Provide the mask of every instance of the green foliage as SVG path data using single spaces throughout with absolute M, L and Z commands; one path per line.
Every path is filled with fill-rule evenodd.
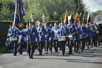
M 24 20 L 27 21 L 32 21 L 30 19 L 31 13 L 33 13 L 35 18 L 35 22 L 36 20 L 40 20 L 41 22 L 42 18 L 41 17 L 43 13 L 46 15 L 46 21 L 53 20 L 60 20 L 64 18 L 65 17 L 63 17 L 66 10 L 67 9 L 69 14 L 73 14 L 75 11 L 76 13 L 77 7 L 76 9 L 76 4 L 77 0 L 23 0 L 24 4 L 25 11 L 26 15 L 26 17 L 24 17 Z M 6 17 L 4 16 L 3 15 L 3 19 L 8 19 L 13 20 L 13 15 L 14 17 L 13 13 L 14 15 L 15 1 L 17 0 L 1 0 L 1 4 L 3 4 L 3 6 L 5 7 L 2 8 L 1 6 L 1 10 L 3 13 L 3 10 L 4 12 L 6 7 L 7 9 L 6 10 L 8 10 L 9 11 L 5 14 L 11 13 L 7 16 L 9 16 L 11 15 L 11 17 L 4 18 Z M 80 1 L 80 6 L 82 6 L 80 9 L 80 11 L 82 11 L 84 7 L 81 1 L 82 0 L 78 0 Z M 4 5 L 8 5 L 6 6 L 4 6 Z M 71 13 L 72 11 L 73 13 Z M 1 16 L 0 18 L 1 20 Z
M 13 19 L 13 15 L 12 11 L 11 11 L 9 6 L 7 5 L 2 5 L 1 9 L 2 9 L 0 13 L 0 19 L 2 20 L 6 20 L 4 19 L 8 20 L 12 20 Z

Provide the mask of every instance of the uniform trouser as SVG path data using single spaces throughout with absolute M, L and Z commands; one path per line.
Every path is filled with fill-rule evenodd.
M 53 42 L 48 42 L 47 45 L 47 54 L 49 49 L 52 54 L 52 52 Z
M 13 44 L 14 56 L 18 55 L 17 54 L 17 41 L 13 41 L 13 43 L 11 44 Z
M 59 50 L 62 50 L 62 46 L 59 40 L 57 44 L 59 46 L 57 47 L 61 49 Z
M 98 34 L 97 37 L 98 45 L 101 45 L 102 43 L 101 44 L 102 38 L 102 36 Z
M 90 46 L 90 42 L 91 43 L 90 37 L 87 37 L 86 40 L 86 45 L 89 49 Z
M 47 51 L 47 55 L 48 53 L 48 51 L 50 48 L 49 42 L 45 42 L 46 47 Z
M 68 42 L 69 54 L 72 54 L 72 50 L 73 44 L 73 40 L 68 40 Z
M 45 43 L 44 42 L 40 42 L 38 43 L 39 55 L 42 55 L 42 53 L 44 46 Z
M 85 48 L 85 40 L 86 42 L 85 38 L 83 38 L 81 39 L 82 45 L 81 49 L 82 53 Z
M 27 52 L 29 55 L 29 42 L 27 40 L 26 44 Z
M 23 48 L 24 44 L 19 44 L 19 51 L 21 55 L 23 51 Z
M 55 52 L 58 52 L 58 40 L 54 40 L 54 46 Z
M 95 48 L 97 45 L 97 36 L 95 36 L 97 35 L 93 36 L 93 42 Z
M 60 41 L 62 51 L 62 55 L 66 54 L 65 53 L 65 47 L 66 41 Z
M 74 48 L 75 52 L 78 52 L 80 47 L 80 40 L 74 40 Z
M 29 44 L 28 47 L 28 53 L 30 58 L 33 58 L 33 54 L 35 51 L 35 44 L 37 43 L 31 43 L 33 44 Z
M 100 45 L 102 44 L 102 35 L 100 33 L 98 36 L 98 40 Z

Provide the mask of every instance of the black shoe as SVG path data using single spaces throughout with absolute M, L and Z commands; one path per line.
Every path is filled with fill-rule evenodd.
M 72 55 L 72 53 L 68 53 L 71 55 Z
M 12 55 L 15 56 L 17 56 L 17 54 Z
M 31 59 L 33 59 L 33 56 L 31 56 Z
M 53 52 L 51 51 L 50 51 L 51 53 Z
M 33 56 L 29 56 L 29 59 L 33 59 Z
M 22 53 L 19 53 L 19 55 L 22 55 Z

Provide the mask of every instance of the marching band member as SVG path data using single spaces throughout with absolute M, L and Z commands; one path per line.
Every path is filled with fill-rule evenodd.
M 36 39 L 38 39 L 37 29 L 35 27 L 34 28 L 32 23 L 29 23 L 28 36 L 29 34 L 29 44 L 28 51 L 30 60 L 31 59 L 33 59 L 33 54 L 35 51 L 36 43 Z
M 27 50 L 28 55 L 29 53 L 29 42 L 28 29 L 28 24 L 27 24 L 25 29 L 23 29 L 24 33 L 25 33 L 24 40 Z
M 66 30 L 64 26 L 64 23 L 61 23 L 61 26 L 59 30 L 58 31 L 58 35 L 59 41 L 61 45 L 62 55 L 66 54 L 65 53 L 65 49 L 66 39 L 66 33 L 67 35 Z
M 20 32 L 18 32 L 18 39 L 19 51 L 21 55 L 23 51 L 24 41 L 25 34 L 23 30 Z
M 59 49 L 60 47 L 60 50 L 62 50 L 60 40 L 58 37 L 58 43 L 57 44 Z M 58 25 L 58 29 L 59 31 L 61 27 L 61 23 L 59 23 Z
M 54 27 L 52 28 L 54 32 L 54 46 L 55 52 L 58 52 L 58 28 L 57 23 L 54 23 Z
M 86 45 L 88 49 L 91 41 L 90 39 L 91 33 L 90 35 L 91 31 L 89 25 L 90 24 L 86 24 L 86 31 L 85 35 L 86 39 Z
M 90 45 L 93 46 L 91 45 L 96 44 L 94 38 L 95 38 L 94 35 L 95 28 L 92 22 L 89 22 L 89 27 L 91 31 L 89 37 L 90 35 Z
M 80 47 L 80 30 L 77 25 L 75 25 L 75 29 L 74 29 L 72 34 L 73 34 L 74 45 L 76 46 L 74 46 L 75 52 L 78 52 Z
M 85 48 L 85 37 L 86 39 L 85 34 L 86 30 L 85 25 L 84 23 L 79 23 L 79 27 L 78 27 L 80 30 L 81 31 L 80 36 L 81 41 L 80 41 L 82 45 L 81 48 L 82 53 L 83 52 Z
M 40 21 L 38 21 L 38 25 L 37 29 L 38 37 L 39 42 L 38 42 L 39 54 L 40 55 L 42 55 L 42 53 L 45 43 L 45 30 Z
M 54 31 L 52 29 L 53 25 L 52 27 L 51 23 L 49 27 L 50 31 L 49 42 L 50 52 L 52 53 L 53 44 L 54 40 Z
M 98 45 L 101 45 L 101 41 L 99 31 L 100 26 L 97 24 L 93 25 L 95 26 L 96 34 L 95 34 L 97 37 L 97 41 Z
M 11 41 L 12 39 L 12 43 L 14 50 L 14 56 L 18 55 L 17 54 L 17 50 L 18 44 L 17 46 L 18 36 L 17 37 L 18 32 L 17 29 L 16 29 L 14 24 L 12 24 L 12 28 L 9 29 L 9 33 L 8 36 L 10 39 Z
M 98 41 L 99 38 L 98 37 L 99 34 L 98 27 L 95 23 L 94 25 L 94 29 L 95 27 L 94 32 L 94 40 L 93 38 L 94 42 L 94 46 L 96 47 L 97 46 L 99 42 Z
M 45 42 L 46 46 L 45 46 L 47 49 L 47 53 L 45 54 L 48 54 L 48 49 L 50 49 L 49 44 L 49 42 L 50 30 L 48 27 L 48 25 L 49 24 L 45 23 L 45 28 L 44 26 L 45 30 Z
M 69 54 L 72 54 L 73 40 L 72 37 L 72 32 L 73 28 L 71 22 L 68 22 L 67 28 L 68 32 L 67 30 L 68 40 L 68 42 Z

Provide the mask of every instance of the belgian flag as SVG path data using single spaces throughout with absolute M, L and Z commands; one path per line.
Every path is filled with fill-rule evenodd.
M 80 20 L 80 14 L 77 12 L 74 17 L 75 23 L 78 23 Z

